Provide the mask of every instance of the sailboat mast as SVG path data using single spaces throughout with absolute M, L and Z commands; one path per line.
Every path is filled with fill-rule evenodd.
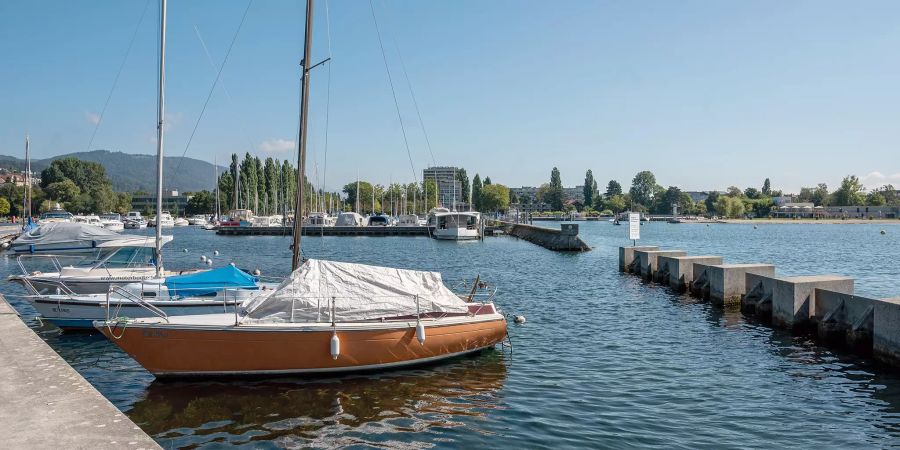
M 30 137 L 26 134 L 25 143 L 26 166 L 25 183 L 25 201 L 24 210 L 25 216 L 24 218 L 27 225 L 27 219 L 32 216 L 32 194 L 31 171 L 30 148 Z
M 161 216 L 162 212 L 163 178 L 164 133 L 165 95 L 165 64 L 166 22 L 167 0 L 161 0 L 160 7 L 160 48 L 158 86 L 158 122 L 157 145 L 157 190 L 155 240 L 156 277 L 159 277 L 162 265 L 162 256 L 161 252 L 162 234 Z
M 216 197 L 215 220 L 218 221 L 220 214 L 220 205 L 218 176 L 217 155 L 214 158 L 214 178 Z
M 360 188 L 359 173 L 357 173 L 356 194 L 356 207 L 355 211 L 359 214 L 361 214 L 360 205 L 360 197 L 359 199 L 360 192 Z
M 312 40 L 313 14 L 313 6 L 314 0 L 307 0 L 306 8 L 305 41 L 302 63 L 302 78 L 300 113 L 300 121 L 298 141 L 297 194 L 293 230 L 292 272 L 300 266 L 301 260 L 302 202 L 305 185 L 304 179 L 307 136 L 307 117 L 309 98 L 309 77 Z

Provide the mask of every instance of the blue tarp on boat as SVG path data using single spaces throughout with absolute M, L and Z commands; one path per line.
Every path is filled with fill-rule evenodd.
M 225 288 L 238 288 L 253 289 L 257 287 L 257 278 L 232 266 L 228 266 L 192 274 L 167 277 L 165 283 L 172 296 L 192 297 L 213 295 Z

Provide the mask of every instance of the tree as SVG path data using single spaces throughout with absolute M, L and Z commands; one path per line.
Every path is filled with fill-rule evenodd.
M 866 204 L 870 206 L 886 206 L 887 202 L 883 194 L 877 190 L 868 194 L 866 198 Z
M 641 171 L 636 174 L 632 181 L 632 185 L 629 192 L 633 202 L 645 206 L 650 206 L 653 200 L 657 185 L 655 177 L 651 171 Z
M 558 211 L 563 210 L 564 196 L 560 173 L 558 169 L 554 167 L 551 172 L 551 176 L 548 190 L 544 195 L 544 201 L 550 205 L 551 209 Z
M 736 186 L 731 186 L 727 188 L 726 193 L 727 196 L 735 198 L 740 198 L 744 195 L 742 190 Z
M 741 200 L 732 196 L 719 196 L 715 204 L 715 209 L 718 215 L 721 216 L 731 218 L 738 218 L 744 215 L 744 206 Z
M 865 190 L 861 183 L 855 175 L 848 175 L 843 179 L 840 188 L 834 192 L 834 204 L 840 206 L 855 206 L 862 205 L 864 202 L 863 192 Z
M 483 187 L 482 194 L 482 205 L 484 210 L 493 212 L 498 211 L 506 211 L 509 206 L 510 191 L 506 186 L 499 184 L 491 184 Z
M 761 191 L 762 194 L 766 196 L 771 196 L 772 193 L 770 179 L 766 178 L 764 181 Z
M 626 209 L 627 205 L 624 196 L 617 194 L 610 197 L 606 200 L 603 205 L 603 209 L 608 209 L 616 213 L 622 212 Z
M 510 189 L 509 192 L 509 200 L 510 204 L 517 204 L 519 203 L 519 199 L 517 195 L 514 191 Z
M 707 212 L 712 212 L 716 211 L 716 205 L 717 201 L 721 194 L 717 191 L 711 191 L 708 195 L 704 202 Z
M 483 182 L 483 186 L 486 186 L 492 184 L 492 182 L 489 176 L 488 176 L 484 178 Z
M 583 187 L 584 205 L 593 205 L 593 197 L 596 184 L 591 170 L 589 169 L 586 173 Z
M 372 204 L 373 185 L 371 183 L 364 181 L 359 181 L 359 198 L 360 211 L 354 211 L 356 212 L 362 214 L 365 212 L 370 213 L 375 211 Z M 357 199 L 357 181 L 353 181 L 344 185 L 342 191 L 346 194 L 347 202 L 351 207 L 354 210 L 356 209 Z M 380 200 L 380 197 L 376 198 L 376 202 Z
M 57 201 L 66 203 L 74 201 L 81 193 L 80 188 L 70 179 L 67 178 L 60 181 L 49 183 L 45 188 L 46 193 L 53 199 Z
M 10 202 L 5 198 L 0 197 L 0 216 L 5 216 L 9 215 L 10 211 Z
M 225 206 L 226 211 L 229 207 L 233 208 L 234 202 L 234 180 L 231 172 L 225 172 L 220 174 L 217 186 L 220 198 L 220 204 Z
M 268 214 L 274 214 L 278 212 L 277 204 L 279 197 L 278 193 L 280 188 L 279 183 L 280 176 L 278 168 L 280 164 L 273 158 L 269 157 L 265 159 L 264 168 L 265 193 L 264 198 L 266 200 L 265 211 Z
M 608 183 L 605 194 L 606 198 L 609 198 L 616 195 L 622 195 L 623 192 L 620 183 L 615 180 L 610 180 Z M 654 182 L 655 184 L 655 179 Z
M 481 196 L 483 185 L 479 174 L 476 174 L 472 181 L 472 198 L 474 210 L 478 211 L 482 210 L 481 200 Z
M 461 192 L 461 201 L 467 203 L 471 203 L 470 192 L 470 184 L 468 176 L 466 170 L 463 168 L 458 169 L 456 178 L 459 183 L 460 188 Z
M 213 195 L 207 190 L 203 190 L 194 194 L 189 200 L 185 209 L 185 214 L 212 214 L 215 209 L 215 200 Z
M 749 187 L 744 190 L 744 194 L 747 198 L 752 199 L 756 199 L 760 197 L 760 193 L 757 189 L 752 187 Z

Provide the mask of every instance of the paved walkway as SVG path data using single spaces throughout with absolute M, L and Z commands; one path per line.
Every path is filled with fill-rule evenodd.
M 160 449 L 159 445 L 112 404 L 21 321 L 15 310 L 0 295 L 0 448 L 31 449 Z

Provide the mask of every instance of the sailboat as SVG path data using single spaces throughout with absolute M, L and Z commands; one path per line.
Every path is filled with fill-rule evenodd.
M 153 318 L 97 321 L 94 326 L 155 376 L 324 373 L 391 368 L 440 360 L 482 350 L 502 342 L 506 335 L 506 319 L 492 302 L 492 293 L 478 301 L 480 283 L 476 280 L 470 292 L 460 295 L 449 290 L 438 273 L 309 259 L 301 263 L 301 219 L 293 223 L 292 274 L 271 295 L 248 302 L 242 310 L 233 314 L 214 314 L 170 317 L 162 313 Z M 298 152 L 296 217 L 302 216 L 309 93 L 310 60 L 313 17 L 313 0 L 307 0 Z
M 43 318 L 62 328 L 92 328 L 96 320 L 124 317 L 170 316 L 180 314 L 207 314 L 233 310 L 243 303 L 273 293 L 274 284 L 261 283 L 258 277 L 252 276 L 230 265 L 224 267 L 178 275 L 164 272 L 162 268 L 162 245 L 173 238 L 162 234 L 168 212 L 162 212 L 164 131 L 166 0 L 161 0 L 161 38 L 160 43 L 157 154 L 157 188 L 156 217 L 161 219 L 156 227 L 152 256 L 148 254 L 144 237 L 124 237 L 102 229 L 97 230 L 134 242 L 119 246 L 135 250 L 129 252 L 119 251 L 93 265 L 86 267 L 62 267 L 57 263 L 58 272 L 45 277 L 34 274 L 12 280 L 24 284 L 31 294 L 26 298 Z M 54 224 L 58 226 L 67 226 L 71 224 Z

